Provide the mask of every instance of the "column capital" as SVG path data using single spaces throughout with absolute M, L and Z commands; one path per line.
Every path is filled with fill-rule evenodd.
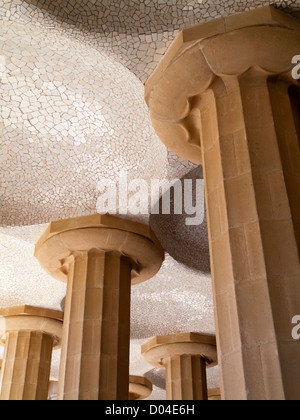
M 61 281 L 66 282 L 69 268 L 69 258 L 75 255 L 79 252 L 117 252 L 121 255 L 128 258 L 132 264 L 132 285 L 137 284 L 147 280 L 155 275 L 159 270 L 164 259 L 164 251 L 155 235 L 149 226 L 116 217 L 116 216 L 95 214 L 90 216 L 85 216 L 51 223 L 46 231 L 37 244 L 35 250 L 35 255 L 44 269 L 53 277 Z
M 277 75 L 286 74 L 293 69 L 292 58 L 299 53 L 300 37 L 300 25 L 299 21 L 271 6 L 266 6 L 261 8 L 209 22 L 181 31 L 163 59 L 146 84 L 145 89 L 145 97 L 150 110 L 153 125 L 158 135 L 165 145 L 180 156 L 199 164 L 202 162 L 199 129 L 199 104 L 202 94 L 207 91 L 216 79 L 238 77 L 253 68 L 267 75 Z
M 148 363 L 159 369 L 165 368 L 165 361 L 169 358 L 184 355 L 199 356 L 206 360 L 206 366 L 210 368 L 216 366 L 218 362 L 217 360 L 216 337 L 209 335 L 194 333 L 180 333 L 166 336 L 156 336 L 142 346 L 141 351 Z
M 63 312 L 49 309 L 35 307 L 27 305 L 14 307 L 0 309 L 0 343 L 4 344 L 6 340 L 6 334 L 15 331 L 39 331 L 50 335 L 54 337 L 54 347 L 58 348 L 60 346 L 61 342 L 63 326 Z
M 129 380 L 129 388 L 130 400 L 142 400 L 150 396 L 152 392 L 153 388 L 152 384 L 147 378 L 139 376 L 130 375 Z

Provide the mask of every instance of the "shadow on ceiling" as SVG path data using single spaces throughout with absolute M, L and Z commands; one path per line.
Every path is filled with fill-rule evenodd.
M 148 371 L 144 376 L 155 386 L 160 389 L 165 390 L 166 390 L 166 379 L 165 375 L 166 375 L 164 370 L 155 369 L 151 369 L 153 370 Z
M 171 192 L 171 215 L 160 214 L 156 215 L 152 214 L 150 217 L 150 225 L 157 236 L 166 252 L 172 256 L 176 261 L 181 263 L 188 267 L 199 271 L 206 274 L 210 272 L 210 261 L 208 235 L 206 213 L 204 204 L 204 219 L 202 224 L 194 226 L 186 226 L 186 219 L 191 216 L 184 212 L 180 215 L 174 214 L 174 193 L 172 187 Z M 191 179 L 195 181 L 198 179 L 203 179 L 203 173 L 202 166 L 197 167 L 199 168 L 194 169 L 187 174 L 180 180 Z M 193 187 L 193 198 L 194 206 L 196 203 L 196 189 Z M 160 199 L 160 209 L 161 207 L 163 198 Z

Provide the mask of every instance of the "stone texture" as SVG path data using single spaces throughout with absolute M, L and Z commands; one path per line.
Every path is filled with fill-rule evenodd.
M 45 309 L 25 306 L 19 307 L 1 309 L 0 334 L 3 342 L 5 342 L 5 349 L 0 378 L 0 400 L 47 400 L 53 347 L 59 346 L 61 342 L 62 330 L 62 312 Z
M 11 332 L 8 334 L 6 348 L 5 363 L 2 369 L 1 390 L 0 400 L 46 400 L 48 392 L 48 384 L 50 373 L 52 348 L 53 346 L 53 338 L 50 336 L 41 332 L 21 331 L 19 332 Z
M 167 375 L 167 384 L 171 383 L 171 386 L 167 387 L 167 400 L 184 400 L 188 401 L 197 400 L 208 400 L 206 372 L 206 363 L 205 359 L 199 356 L 183 355 L 179 356 L 176 356 L 166 359 L 165 363 Z
M 118 254 L 91 251 L 76 256 L 70 270 L 72 274 L 69 278 L 66 306 L 66 320 L 62 354 L 62 359 L 60 381 L 60 399 L 71 400 L 120 400 L 128 398 L 130 320 L 130 264 Z

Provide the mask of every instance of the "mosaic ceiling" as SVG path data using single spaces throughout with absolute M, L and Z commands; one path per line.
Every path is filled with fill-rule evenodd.
M 4 22 L 2 26 L 3 58 L 6 70 L 1 87 L 2 130 L 1 141 L 2 154 L 1 173 L 2 193 L 5 204 L 1 223 L 8 225 L 24 225 L 44 223 L 51 219 L 58 219 L 95 212 L 97 183 L 104 178 L 117 178 L 121 170 L 128 171 L 136 179 L 143 173 L 149 179 L 156 175 L 160 178 L 167 163 L 167 152 L 153 131 L 143 99 L 143 86 L 129 70 L 81 41 L 66 37 L 58 32 L 47 33 L 44 29 L 31 24 Z
M 127 171 L 131 178 L 142 178 L 148 181 L 153 178 L 201 178 L 201 169 L 178 157 L 163 146 L 152 128 L 148 110 L 143 100 L 144 84 L 181 28 L 272 3 L 275 1 L 173 0 L 1 0 L 0 5 L 0 246 L 0 307 L 25 304 L 61 309 L 66 286 L 45 275 L 33 257 L 34 245 L 50 220 L 94 213 L 96 209 L 97 183 L 104 179 L 117 179 L 121 171 Z M 140 354 L 140 345 L 154 335 L 183 331 L 215 332 L 209 261 L 206 221 L 196 229 L 186 229 L 182 219 L 174 216 L 149 218 L 149 213 L 143 220 L 150 223 L 162 241 L 167 253 L 165 262 L 159 274 L 149 281 L 132 289 L 132 318 L 131 373 L 147 376 L 155 385 L 152 398 L 165 399 L 164 374 L 155 370 L 144 361 Z M 296 16 L 300 16 L 300 0 L 276 1 L 277 6 Z M 60 354 L 54 353 L 52 378 L 57 379 Z M 218 369 L 213 369 L 209 377 L 209 386 L 218 386 Z
M 26 23 L 33 22 L 52 31 L 59 28 L 64 34 L 68 34 L 94 46 L 108 53 L 134 73 L 142 82 L 146 81 L 160 60 L 180 29 L 202 22 L 245 11 L 265 5 L 273 4 L 296 16 L 300 14 L 300 7 L 299 0 L 276 1 L 268 0 L 263 1 L 251 0 L 149 0 L 123 0 L 119 1 L 107 0 L 1 0 L 0 17 L 3 21 L 21 20 Z

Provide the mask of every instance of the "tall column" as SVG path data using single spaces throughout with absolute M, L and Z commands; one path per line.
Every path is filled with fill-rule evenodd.
M 166 369 L 166 382 L 167 400 L 208 400 L 206 367 L 212 367 L 217 364 L 216 341 L 215 337 L 192 333 L 186 333 L 167 336 L 158 336 L 153 338 L 142 346 L 142 353 L 145 358 L 150 364 L 159 369 Z
M 67 293 L 65 310 L 59 390 L 59 399 L 72 400 L 127 400 L 129 396 L 129 358 L 130 336 L 130 292 L 131 284 L 137 284 L 150 278 L 158 272 L 164 257 L 164 252 L 151 229 L 147 226 L 110 216 L 94 215 L 51 223 L 36 247 L 36 256 L 48 273 L 59 280 L 67 282 Z
M 221 83 L 212 87 L 214 97 L 216 114 L 223 116 L 218 121 L 218 137 L 203 136 L 203 159 L 206 176 L 207 199 L 211 241 L 212 259 L 215 287 L 216 310 L 223 361 L 222 386 L 227 389 L 228 398 L 271 399 L 299 398 L 299 377 L 292 379 L 294 369 L 298 370 L 300 344 L 293 341 L 291 335 L 291 320 L 300 310 L 300 269 L 295 227 L 282 163 L 266 75 L 256 70 L 252 70 L 231 81 L 231 93 L 226 92 L 225 82 L 221 90 Z M 235 386 L 230 393 L 230 388 L 240 383 L 240 392 L 236 393 Z M 227 205 L 216 207 L 216 196 L 218 201 Z M 239 366 L 241 370 L 232 371 L 232 365 Z M 203 118 L 203 127 L 208 121 Z M 231 330 L 227 327 L 231 320 Z
M 221 387 L 223 399 L 259 400 L 300 399 L 300 342 L 291 338 L 291 319 L 300 312 L 300 232 L 299 228 L 300 192 L 300 92 L 298 84 L 291 76 L 293 55 L 299 55 L 300 35 L 300 22 L 269 6 L 240 15 L 233 16 L 183 31 L 160 66 L 146 85 L 146 96 L 156 130 L 165 144 L 181 155 L 203 165 L 206 191 L 206 198 L 219 358 L 221 369 Z
M 63 316 L 62 312 L 26 306 L 21 307 L 0 309 L 0 335 L 5 343 L 5 350 L 0 379 L 0 400 L 47 400 L 53 347 L 59 346 L 62 334 L 62 322 Z

